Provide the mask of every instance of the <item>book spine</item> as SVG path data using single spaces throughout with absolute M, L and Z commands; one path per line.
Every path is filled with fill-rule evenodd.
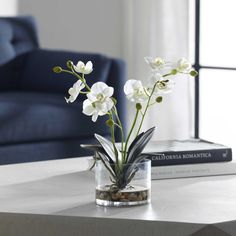
M 221 175 L 225 175 L 236 174 L 236 162 L 225 162 L 221 163 L 208 163 L 200 164 L 168 166 L 152 167 L 151 170 L 151 174 L 152 180 L 161 179 L 185 178 L 192 177 L 214 176 Z
M 148 156 L 146 157 L 152 161 L 152 166 L 156 166 L 175 165 L 190 164 L 201 163 L 218 162 L 222 162 L 231 161 L 232 159 L 232 149 L 230 148 L 224 148 L 222 149 L 203 150 L 193 151 L 177 151 L 179 152 L 173 151 L 169 152 L 157 153 L 146 153 L 144 154 Z

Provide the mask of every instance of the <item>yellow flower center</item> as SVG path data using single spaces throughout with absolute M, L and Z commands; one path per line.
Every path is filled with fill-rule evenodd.
M 138 88 L 134 90 L 135 94 L 139 95 L 143 95 L 144 91 L 140 88 Z
M 86 70 L 85 69 L 85 65 L 82 65 L 81 68 L 82 71 Z
M 158 57 L 159 58 L 155 58 L 154 62 L 158 67 L 158 65 L 162 65 L 164 63 L 162 59 Z
M 104 101 L 105 97 L 103 94 L 99 94 L 97 96 L 96 95 L 97 101 L 102 102 Z

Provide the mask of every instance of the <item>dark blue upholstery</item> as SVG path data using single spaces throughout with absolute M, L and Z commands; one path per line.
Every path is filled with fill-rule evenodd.
M 66 74 L 55 74 L 51 69 L 56 65 L 61 65 L 65 67 L 66 61 L 71 60 L 76 63 L 78 61 L 78 57 L 82 61 L 87 61 L 89 58 L 93 63 L 94 69 L 92 73 L 86 76 L 88 84 L 94 83 L 94 80 L 99 81 L 107 82 L 112 63 L 112 59 L 106 57 L 98 54 L 76 53 L 71 52 L 46 50 L 35 50 L 28 55 L 28 57 L 21 81 L 21 89 L 26 90 L 40 92 L 65 93 L 65 89 L 71 87 L 76 80 L 74 76 Z M 33 76 L 34 80 L 31 79 Z
M 118 100 L 117 108 L 121 116 L 121 120 L 125 123 L 125 102 L 123 94 L 123 87 L 125 80 L 125 73 L 123 60 L 113 59 L 98 54 L 78 53 L 61 51 L 43 50 L 38 47 L 38 42 L 34 19 L 31 17 L 18 17 L 14 18 L 0 18 L 0 164 L 4 164 L 24 162 L 81 156 L 90 154 L 80 148 L 80 143 L 90 143 L 94 142 L 94 133 L 98 133 L 102 135 L 109 136 L 109 129 L 104 124 L 107 117 L 100 117 L 96 123 L 91 122 L 91 118 L 82 114 L 82 105 L 83 97 L 73 104 L 66 104 L 63 96 L 67 96 L 67 90 L 75 83 L 75 78 L 67 74 L 56 74 L 52 72 L 52 68 L 56 65 L 65 65 L 67 60 L 71 60 L 75 62 L 81 60 L 85 62 L 91 60 L 94 65 L 94 69 L 93 73 L 87 76 L 88 83 L 91 84 L 97 81 L 103 81 L 115 88 L 115 96 Z M 119 132 L 116 132 L 117 140 L 120 138 Z
M 0 23 L 0 65 L 1 65 L 11 60 L 24 53 L 31 51 L 36 48 L 38 47 L 38 42 L 35 27 L 36 29 L 34 18 L 33 18 L 29 16 L 27 17 L 4 18 L 1 18 Z

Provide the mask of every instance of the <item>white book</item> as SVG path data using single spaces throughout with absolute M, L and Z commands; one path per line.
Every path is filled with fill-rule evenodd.
M 153 180 L 158 179 L 166 179 L 177 178 L 196 177 L 211 176 L 236 174 L 236 161 L 232 160 L 234 161 L 228 162 L 209 163 L 193 164 L 176 165 L 162 166 L 156 166 L 151 168 L 151 175 Z

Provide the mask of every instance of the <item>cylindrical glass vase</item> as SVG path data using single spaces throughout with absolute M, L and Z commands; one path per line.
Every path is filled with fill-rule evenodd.
M 102 161 L 97 161 L 95 170 L 96 186 L 96 204 L 103 206 L 130 206 L 141 205 L 149 203 L 151 198 L 151 160 L 146 160 L 142 162 L 135 164 L 128 164 L 131 165 L 135 165 L 131 168 L 135 169 L 135 173 L 132 178 L 128 178 L 127 185 L 125 183 L 121 188 L 117 188 L 117 186 L 115 183 L 114 178 L 105 166 Z M 122 182 L 126 183 L 126 181 L 122 179 Z

